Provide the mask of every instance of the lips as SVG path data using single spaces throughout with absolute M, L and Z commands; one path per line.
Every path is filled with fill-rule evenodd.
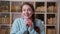
M 29 14 L 25 14 L 26 17 L 29 17 Z

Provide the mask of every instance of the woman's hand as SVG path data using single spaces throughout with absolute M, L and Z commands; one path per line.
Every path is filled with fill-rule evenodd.
M 30 19 L 26 19 L 25 21 L 25 25 L 29 27 L 33 26 L 32 25 L 32 20 Z

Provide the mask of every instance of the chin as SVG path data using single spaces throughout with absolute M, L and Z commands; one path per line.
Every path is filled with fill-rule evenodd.
M 31 17 L 25 17 L 26 19 Z
M 29 17 L 25 18 L 28 19 L 28 18 Z

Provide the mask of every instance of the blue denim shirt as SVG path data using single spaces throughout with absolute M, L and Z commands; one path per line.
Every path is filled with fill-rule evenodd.
M 33 26 L 31 29 L 30 27 L 28 28 L 29 27 L 25 26 L 24 22 L 24 18 L 19 18 L 15 19 L 12 25 L 10 32 L 10 34 L 27 34 L 27 29 L 29 32 L 29 34 L 38 34 L 34 29 L 34 27 L 33 29 L 34 25 Z M 44 27 L 42 23 L 41 24 L 41 20 L 37 19 L 35 20 L 36 24 L 35 22 L 36 26 L 38 26 L 40 29 L 40 34 L 44 34 Z

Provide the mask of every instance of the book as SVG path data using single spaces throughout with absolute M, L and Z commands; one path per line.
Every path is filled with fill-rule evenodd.
M 40 6 L 36 8 L 36 11 L 43 11 L 44 12 L 45 10 L 45 6 Z
M 57 18 L 53 17 L 53 21 L 52 21 L 55 26 L 56 23 L 56 19 Z
M 56 29 L 52 29 L 52 34 L 56 34 Z
M 2 17 L 2 24 L 10 24 L 10 17 L 9 17 L 5 16 L 7 17 Z
M 50 18 L 48 18 L 48 24 L 50 24 L 51 26 L 52 22 L 52 17 Z
M 48 12 L 53 12 L 54 6 L 50 6 L 47 8 Z
M 10 17 L 7 17 L 5 20 L 6 25 L 7 24 L 10 24 Z
M 56 34 L 56 31 L 55 26 L 47 26 L 46 33 L 49 34 Z
M 6 30 L 5 34 L 10 34 L 10 29 L 6 29 Z
M 0 25 L 2 22 L 2 18 L 0 16 Z
M 16 12 L 16 6 L 11 6 L 11 10 L 12 12 Z
M 10 33 L 10 29 L 0 29 L 0 34 L 9 34 Z
M 51 29 L 47 29 L 47 34 L 52 34 L 52 30 Z
M 7 29 L 0 29 L 0 34 L 5 34 L 6 30 Z

